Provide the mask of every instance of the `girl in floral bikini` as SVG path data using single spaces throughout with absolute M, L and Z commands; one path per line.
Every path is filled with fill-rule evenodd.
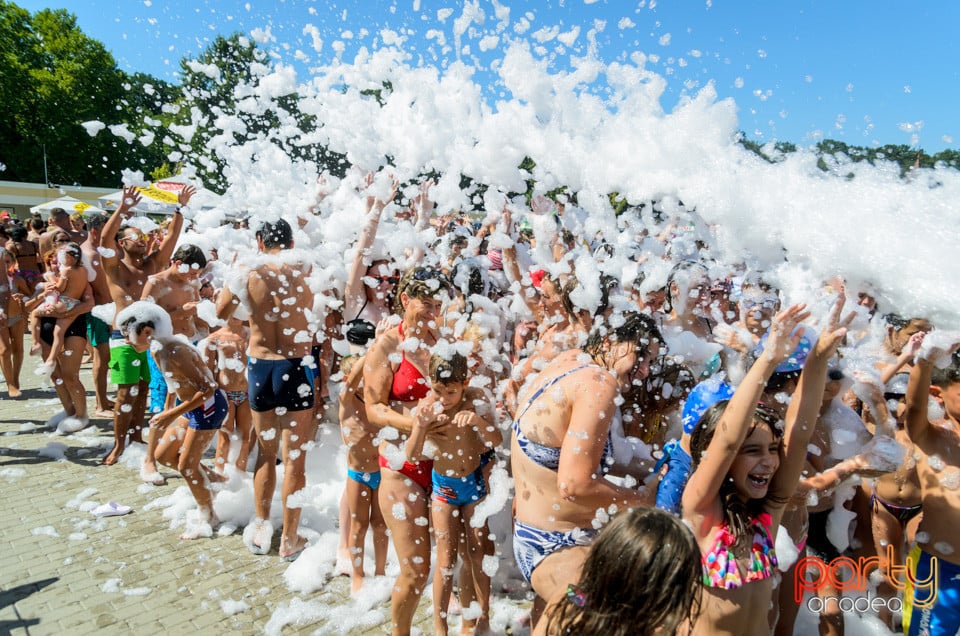
M 786 502 L 798 485 L 810 436 L 813 432 L 826 381 L 828 360 L 836 350 L 846 332 L 838 320 L 843 303 L 842 295 L 831 313 L 830 322 L 808 356 L 797 388 L 786 414 L 785 431 L 775 414 L 758 401 L 773 370 L 793 353 L 804 331 L 797 326 L 809 315 L 804 305 L 795 305 L 776 316 L 763 351 L 729 401 L 721 401 L 705 411 L 692 435 L 691 446 L 694 469 L 682 497 L 683 519 L 690 524 L 702 552 L 704 596 L 700 616 L 694 626 L 694 634 L 769 634 L 768 612 L 772 597 L 773 575 L 777 562 L 774 545 Z

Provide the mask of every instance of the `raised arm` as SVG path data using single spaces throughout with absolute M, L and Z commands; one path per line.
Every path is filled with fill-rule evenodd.
M 796 491 L 806 456 L 809 441 L 817 424 L 827 378 L 828 362 L 835 353 L 846 335 L 846 328 L 855 316 L 851 313 L 843 322 L 840 317 L 845 300 L 842 290 L 830 314 L 829 321 L 806 360 L 797 389 L 792 398 L 786 414 L 783 447 L 780 465 L 771 481 L 766 507 L 774 519 L 774 527 L 780 522 L 787 499 Z
M 512 213 L 506 205 L 501 216 L 504 233 L 511 238 L 510 246 L 502 248 L 502 261 L 504 273 L 511 282 L 520 282 L 520 297 L 538 322 L 544 318 L 540 315 L 539 300 L 539 295 L 535 288 L 524 278 L 519 265 L 516 249 L 516 240 L 513 235 Z
M 905 398 L 906 406 L 904 417 L 906 430 L 912 442 L 916 444 L 921 444 L 930 428 L 928 409 L 928 404 L 933 366 L 932 362 L 925 358 L 919 358 L 910 373 Z
M 419 194 L 414 198 L 413 206 L 416 213 L 416 221 L 415 228 L 419 234 L 424 232 L 429 226 L 434 209 L 434 203 L 429 197 L 429 191 L 435 183 L 431 178 L 421 183 Z M 423 260 L 425 253 L 423 247 L 418 245 L 414 249 L 411 255 L 412 262 L 418 263 Z
M 115 237 L 120 230 L 124 222 L 133 216 L 131 209 L 141 201 L 141 195 L 135 186 L 123 187 L 121 203 L 104 225 L 101 234 L 101 249 L 101 265 L 116 280 L 116 269 L 120 259 L 118 251 L 119 247 Z
M 187 206 L 196 191 L 195 187 L 187 185 L 178 194 L 178 207 L 174 213 L 166 235 L 155 252 L 148 255 L 145 259 L 144 263 L 149 273 L 155 273 L 167 265 L 173 254 L 183 226 L 184 219 L 180 208 Z
M 925 332 L 917 332 L 911 336 L 906 345 L 894 364 L 887 366 L 881 373 L 881 382 L 884 386 L 907 364 L 914 359 L 922 343 Z
M 793 331 L 810 313 L 805 311 L 805 305 L 794 305 L 775 317 L 763 351 L 751 367 L 729 401 L 716 427 L 716 431 L 700 461 L 690 478 L 682 495 L 682 506 L 684 517 L 697 516 L 702 518 L 705 525 L 712 526 L 718 524 L 716 504 L 721 486 L 739 450 L 747 436 L 756 411 L 757 404 L 769 379 L 778 365 L 794 351 L 802 335 L 802 330 Z
M 388 202 L 393 200 L 399 183 L 395 179 L 390 195 L 386 202 L 371 196 L 366 199 L 367 212 L 366 221 L 358 237 L 354 259 L 348 275 L 345 292 L 344 312 L 346 316 L 355 317 L 359 312 L 365 295 L 363 278 L 367 268 L 365 259 L 367 251 L 374 242 L 383 210 Z

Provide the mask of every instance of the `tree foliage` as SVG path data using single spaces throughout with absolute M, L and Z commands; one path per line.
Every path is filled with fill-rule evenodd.
M 64 10 L 42 10 L 32 15 L 14 4 L 0 1 L 0 64 L 4 69 L 0 83 L 0 97 L 3 101 L 6 115 L 0 123 L 0 160 L 6 167 L 3 177 L 9 180 L 40 182 L 46 180 L 60 184 L 79 183 L 97 185 L 115 182 L 122 166 L 120 157 L 115 151 L 115 140 L 105 136 L 91 138 L 79 124 L 113 114 L 122 95 L 123 74 L 117 69 L 114 59 L 101 43 L 84 35 L 77 25 L 75 16 Z

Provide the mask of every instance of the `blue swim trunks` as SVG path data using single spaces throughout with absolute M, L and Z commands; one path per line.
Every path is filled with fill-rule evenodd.
M 960 565 L 936 558 L 938 575 L 935 581 L 931 580 L 933 569 L 933 556 L 916 546 L 909 555 L 913 575 L 912 579 L 921 583 L 906 592 L 903 613 L 903 624 L 909 625 L 908 636 L 954 636 L 960 633 Z M 932 605 L 929 607 L 921 607 L 917 604 Z M 935 599 L 931 598 L 935 590 Z
M 213 397 L 206 400 L 204 404 L 190 411 L 185 414 L 190 428 L 196 430 L 219 430 L 228 412 L 228 403 L 225 395 L 222 390 L 216 390 Z
M 287 411 L 299 411 L 314 408 L 314 389 L 315 368 L 303 362 L 303 358 L 279 359 L 259 359 L 250 357 L 248 363 L 248 393 L 251 409 L 259 413 L 283 408 Z
M 478 468 L 468 475 L 461 477 L 454 477 L 442 475 L 434 469 L 432 473 L 432 499 L 455 506 L 464 506 L 479 502 L 486 496 L 487 492 L 481 464 Z

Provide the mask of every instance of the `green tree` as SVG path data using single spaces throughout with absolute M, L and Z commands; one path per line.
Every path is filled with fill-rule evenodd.
M 6 178 L 27 181 L 44 181 L 44 154 L 47 180 L 57 183 L 111 184 L 116 182 L 120 166 L 114 139 L 109 135 L 88 136 L 80 124 L 85 121 L 100 118 L 112 111 L 121 94 L 121 77 L 113 58 L 101 43 L 84 35 L 77 25 L 75 16 L 64 10 L 42 10 L 32 15 L 10 3 L 0 2 L 0 39 L 3 43 L 2 62 L 5 67 L 0 94 L 8 113 L 0 133 L 0 147 L 5 150 Z
M 347 166 L 345 158 L 318 145 L 303 141 L 323 123 L 299 110 L 298 94 L 292 93 L 269 98 L 253 97 L 262 78 L 273 70 L 269 56 L 243 35 L 236 33 L 226 38 L 219 36 L 195 59 L 184 59 L 181 63 L 181 78 L 180 95 L 169 109 L 173 114 L 164 119 L 164 126 L 173 125 L 168 146 L 170 161 L 184 161 L 195 166 L 200 177 L 209 188 L 222 191 L 227 185 L 223 173 L 225 162 L 217 150 L 225 145 L 238 145 L 255 138 L 266 138 L 296 159 L 313 161 L 341 175 Z M 220 121 L 233 121 L 226 132 L 217 126 Z

